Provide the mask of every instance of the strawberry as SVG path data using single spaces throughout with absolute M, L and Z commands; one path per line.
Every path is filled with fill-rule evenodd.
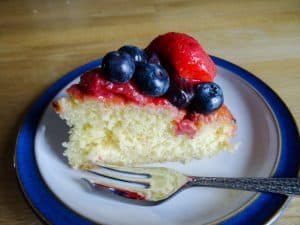
M 171 75 L 176 76 L 178 75 L 183 78 L 189 81 L 194 83 L 205 82 L 211 82 L 214 80 L 216 73 L 216 67 L 212 60 L 205 52 L 200 44 L 192 37 L 182 33 L 170 32 L 159 36 L 152 41 L 146 49 L 147 54 L 156 53 L 159 57 L 162 64 L 168 71 Z

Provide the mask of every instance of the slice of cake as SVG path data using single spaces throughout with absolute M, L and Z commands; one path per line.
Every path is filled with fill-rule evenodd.
M 54 110 L 67 122 L 70 129 L 68 142 L 62 143 L 66 149 L 64 153 L 73 169 L 87 164 L 95 162 L 116 165 L 138 165 L 147 163 L 181 161 L 187 161 L 214 155 L 220 151 L 232 150 L 233 146 L 230 142 L 236 130 L 236 121 L 228 109 L 223 103 L 223 94 L 220 86 L 213 82 L 216 72 L 216 67 L 197 41 L 188 35 L 179 33 L 169 33 L 155 38 L 145 50 L 132 46 L 125 46 L 116 51 L 108 53 L 103 59 L 102 66 L 82 75 L 79 83 L 72 86 L 68 89 L 68 96 L 64 97 L 53 103 Z

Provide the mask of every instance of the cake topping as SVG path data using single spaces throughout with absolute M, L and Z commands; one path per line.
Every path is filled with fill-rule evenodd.
M 101 84 L 102 80 L 99 76 L 99 72 L 97 70 L 93 70 L 84 74 L 80 77 L 80 81 L 79 85 L 80 89 L 81 90 L 87 94 L 92 95 L 96 95 L 100 92 L 104 92 L 103 91 Z
M 161 96 L 165 94 L 169 87 L 170 81 L 169 76 L 166 70 L 161 66 L 157 64 L 145 63 L 138 63 L 136 66 L 136 70 L 134 74 L 134 80 L 136 84 L 142 93 L 146 95 L 153 96 Z
M 202 83 L 197 86 L 195 90 L 195 96 L 193 100 L 193 104 L 192 106 L 197 112 L 204 113 L 209 113 L 215 111 L 221 107 L 223 103 L 224 99 L 222 90 L 219 85 L 213 82 L 209 82 L 205 83 Z
M 148 63 L 152 63 L 156 64 L 161 65 L 158 55 L 156 53 L 152 52 L 153 53 L 149 53 L 148 56 Z
M 128 53 L 120 51 L 113 51 L 115 52 L 110 52 L 104 56 L 102 64 L 102 70 L 105 77 L 108 80 L 115 83 L 124 83 L 130 80 L 132 77 L 134 73 L 135 69 L 135 64 L 133 59 Z
M 166 67 L 171 76 L 174 75 L 178 75 L 184 78 L 192 81 L 201 82 L 212 82 L 216 74 L 216 67 L 213 62 L 211 58 L 207 55 L 200 44 L 192 37 L 188 35 L 181 33 L 169 32 L 154 39 L 146 49 L 146 52 L 155 52 L 159 57 L 162 63 L 162 65 Z
M 104 56 L 101 67 L 82 75 L 80 84 L 73 86 L 69 92 L 79 96 L 86 94 L 90 96 L 94 96 L 101 100 L 110 99 L 119 102 L 130 102 L 142 105 L 160 102 L 159 105 L 171 105 L 175 106 L 179 109 L 183 109 L 188 114 L 195 112 L 206 114 L 213 112 L 220 108 L 224 101 L 223 93 L 219 85 L 213 83 L 216 73 L 216 67 L 211 59 L 204 51 L 200 44 L 193 38 L 185 34 L 170 32 L 155 38 L 145 50 L 132 45 L 126 45 L 122 47 L 117 51 L 110 52 Z
M 126 45 L 122 47 L 117 51 L 125 52 L 129 54 L 133 59 L 136 62 L 134 63 L 141 62 L 145 62 L 145 63 L 147 62 L 147 58 L 145 53 L 143 49 L 137 47 L 132 45 Z
M 169 108 L 174 108 L 170 102 L 166 99 L 161 97 L 155 97 L 147 96 L 141 93 L 133 82 L 131 81 L 124 83 L 114 83 L 109 81 L 105 78 L 101 69 L 98 68 L 91 71 L 87 72 L 80 77 L 80 83 L 72 85 L 67 91 L 71 95 L 78 99 L 83 100 L 93 98 L 104 101 L 110 101 L 121 104 L 126 103 L 133 103 L 139 105 L 146 105 L 148 104 L 157 105 Z
M 194 95 L 194 93 L 193 91 L 189 91 L 185 89 L 177 88 L 171 87 L 173 88 L 170 88 L 166 96 L 167 98 L 172 104 L 178 108 L 187 108 L 189 105 Z
M 165 97 L 175 106 L 179 108 L 183 108 L 189 111 L 194 111 L 201 113 L 210 113 L 220 108 L 223 103 L 223 94 L 221 88 L 216 84 L 207 82 L 213 82 L 216 75 L 216 67 L 212 60 L 205 52 L 200 44 L 192 37 L 182 33 L 169 32 L 154 39 L 146 49 L 147 54 L 151 55 L 157 55 L 162 66 L 169 72 L 171 81 L 170 87 Z

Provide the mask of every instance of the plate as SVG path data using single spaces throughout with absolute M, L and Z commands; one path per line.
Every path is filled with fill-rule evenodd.
M 85 72 L 101 65 L 101 58 L 78 68 L 64 76 L 45 91 L 33 105 L 25 117 L 20 129 L 16 145 L 15 164 L 18 180 L 26 198 L 37 214 L 48 224 L 62 225 L 121 224 L 125 225 L 144 224 L 196 225 L 205 224 L 270 224 L 275 221 L 289 202 L 289 198 L 283 195 L 267 194 L 199 187 L 190 188 L 178 194 L 167 201 L 155 206 L 142 206 L 119 201 L 102 193 L 96 193 L 88 189 L 79 179 L 84 175 L 81 171 L 71 169 L 67 163 L 66 158 L 62 156 L 63 150 L 61 143 L 67 140 L 68 130 L 65 124 L 51 109 L 51 102 L 56 99 L 66 94 L 65 90 L 73 83 L 78 81 L 80 75 Z M 238 123 L 238 132 L 233 141 L 239 144 L 239 148 L 233 153 L 224 152 L 214 157 L 201 160 L 195 160 L 185 164 L 175 162 L 159 164 L 159 166 L 170 167 L 189 175 L 210 176 L 224 176 L 235 177 L 244 176 L 267 177 L 298 177 L 300 150 L 299 136 L 296 124 L 290 112 L 280 98 L 263 82 L 247 71 L 225 60 L 212 56 L 218 68 L 217 82 L 222 86 L 225 98 L 225 104 L 229 106 Z

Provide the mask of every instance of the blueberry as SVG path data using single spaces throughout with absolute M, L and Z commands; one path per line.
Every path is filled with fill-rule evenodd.
M 168 89 L 168 92 L 166 96 L 169 101 L 175 106 L 179 108 L 184 108 L 188 107 L 194 95 L 192 91 L 185 90 L 177 87 L 176 87 Z
M 138 63 L 136 66 L 135 74 L 134 75 L 134 79 L 137 86 L 143 94 L 151 96 L 161 96 L 165 94 L 169 88 L 170 82 L 169 76 L 166 70 L 161 66 L 156 64 L 144 63 Z
M 198 85 L 195 89 L 195 95 L 193 101 L 193 109 L 201 113 L 209 113 L 214 111 L 220 108 L 224 101 L 223 93 L 222 90 L 219 85 L 213 82 L 205 82 L 207 83 L 202 83 Z
M 161 65 L 159 58 L 157 54 L 152 52 L 152 54 L 151 52 L 148 56 L 148 62 L 150 63 L 157 64 Z
M 139 48 L 135 46 L 129 45 L 127 45 L 122 47 L 117 51 L 125 52 L 129 54 L 134 60 L 136 62 L 144 62 L 148 61 L 146 59 L 146 55 L 143 49 Z
M 104 77 L 108 80 L 115 83 L 124 83 L 130 80 L 132 77 L 134 73 L 135 69 L 135 65 L 134 61 L 130 55 L 124 52 L 112 51 L 114 52 L 110 52 L 104 56 L 102 63 L 102 69 Z

